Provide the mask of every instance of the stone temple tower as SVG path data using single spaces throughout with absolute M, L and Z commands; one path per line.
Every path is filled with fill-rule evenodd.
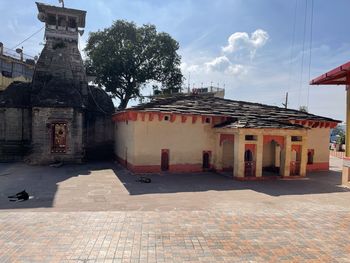
M 88 100 L 87 81 L 82 59 L 78 47 L 78 37 L 85 25 L 86 11 L 65 8 L 48 5 L 40 3 L 36 3 L 38 8 L 38 19 L 45 24 L 45 46 L 38 60 L 33 78 L 31 102 L 32 106 L 32 152 L 31 157 L 35 163 L 46 163 L 58 161 L 70 161 L 75 162 L 81 160 L 83 156 L 84 140 L 84 136 L 83 132 L 84 126 L 84 109 L 86 109 Z
M 78 48 L 78 40 L 83 31 L 85 24 L 86 11 L 48 5 L 36 2 L 39 13 L 37 18 L 45 24 L 45 45 L 35 67 L 32 83 L 23 83 L 17 82 L 12 84 L 0 94 L 0 160 L 13 160 L 24 159 L 33 164 L 46 164 L 56 162 L 80 162 L 84 159 L 110 158 L 113 151 L 113 127 L 110 115 L 114 112 L 114 106 L 110 97 L 103 89 L 88 84 L 83 61 Z

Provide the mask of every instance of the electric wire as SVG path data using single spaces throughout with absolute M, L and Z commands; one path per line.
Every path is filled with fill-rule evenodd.
M 304 62 L 305 44 L 306 34 L 307 18 L 307 14 L 308 0 L 305 0 L 305 8 L 304 25 L 303 37 L 302 52 L 301 64 L 300 79 L 299 88 L 298 101 L 298 105 L 300 108 L 301 104 L 301 96 L 302 86 Z
M 310 35 L 309 52 L 309 63 L 308 76 L 308 80 L 310 80 L 311 76 L 311 69 L 312 55 L 312 51 L 313 33 L 313 18 L 314 4 L 314 0 L 311 0 L 311 10 L 310 27 Z M 307 94 L 307 107 L 309 111 L 309 101 L 310 89 L 310 85 L 308 85 Z
M 42 27 L 37 31 L 32 34 L 21 42 L 17 44 L 17 45 L 10 49 L 14 50 L 12 49 L 14 49 L 28 40 L 40 32 L 45 26 Z
M 298 0 L 295 0 L 294 17 L 292 35 L 291 43 L 290 56 L 289 74 L 289 79 L 287 89 L 288 92 L 290 88 L 291 87 L 292 77 L 292 70 L 293 58 L 293 54 L 295 42 L 296 24 L 297 14 Z

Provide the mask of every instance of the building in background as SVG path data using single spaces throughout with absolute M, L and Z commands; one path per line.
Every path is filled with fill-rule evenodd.
M 23 53 L 23 49 L 17 49 L 17 53 L 11 50 L 5 49 L 4 45 L 0 41 L 0 92 L 6 89 L 11 83 L 15 81 L 26 82 L 31 82 L 33 76 L 35 64 L 35 60 L 31 58 L 27 58 Z
M 329 170 L 329 141 L 330 129 L 335 127 L 340 121 L 307 113 L 300 111 L 255 103 L 231 100 L 215 97 L 211 94 L 181 94 L 155 99 L 148 103 L 143 104 L 115 113 L 113 117 L 115 124 L 115 154 L 118 161 L 132 171 L 139 173 L 168 171 L 173 172 L 196 172 L 208 170 L 229 171 L 238 179 L 261 179 L 273 176 L 305 176 L 307 171 Z

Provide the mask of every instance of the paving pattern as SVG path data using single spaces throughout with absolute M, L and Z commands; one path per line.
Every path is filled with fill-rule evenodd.
M 97 199 L 88 197 L 90 190 L 84 195 L 83 191 L 74 192 L 80 184 L 78 179 L 85 180 L 84 176 L 78 177 L 68 183 L 61 189 L 55 190 L 56 196 L 53 201 L 37 199 L 5 206 L 4 195 L 0 195 L 0 262 L 350 262 L 350 190 L 335 186 L 334 182 L 341 179 L 339 174 L 314 174 L 308 180 L 265 182 L 263 192 L 255 181 L 251 186 L 236 181 L 229 185 L 232 189 L 220 189 L 221 179 L 215 186 L 216 190 L 205 189 L 205 182 L 209 183 L 211 177 L 207 178 L 198 189 L 182 187 L 183 191 L 179 192 L 177 187 L 169 186 L 162 182 L 145 192 L 137 184 L 133 186 L 125 186 L 125 178 L 121 175 L 114 187 L 120 186 L 118 193 L 104 184 L 109 185 L 102 169 L 88 175 L 99 174 L 105 179 L 96 182 Z M 9 178 L 0 178 L 0 193 L 7 192 L 3 186 L 10 187 Z M 338 161 L 333 158 L 333 171 L 337 171 Z M 78 205 L 83 204 L 82 199 L 87 203 L 79 210 Z M 307 184 L 314 182 L 314 187 L 308 188 Z M 61 196 L 63 190 L 70 198 Z M 111 191 L 103 192 L 101 186 Z M 67 191 L 70 184 L 73 190 Z M 134 180 L 126 181 L 131 185 Z M 115 200 L 108 200 L 114 196 Z

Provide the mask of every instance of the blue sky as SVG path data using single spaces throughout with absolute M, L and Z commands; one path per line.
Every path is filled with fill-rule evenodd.
M 280 106 L 284 99 L 285 93 L 289 91 L 290 107 L 296 108 L 300 105 L 308 105 L 310 112 L 343 120 L 345 119 L 345 88 L 341 86 L 308 86 L 309 74 L 311 4 L 313 0 L 218 0 L 214 1 L 204 0 L 143 0 L 117 0 L 113 1 L 101 0 L 66 0 L 66 6 L 87 10 L 87 25 L 79 46 L 83 48 L 89 32 L 110 26 L 113 21 L 119 19 L 131 20 L 138 24 L 151 23 L 156 25 L 158 30 L 170 33 L 180 44 L 183 74 L 187 77 L 191 74 L 191 87 L 207 86 L 212 83 L 226 88 L 226 98 L 251 101 Z M 315 77 L 333 68 L 350 60 L 350 40 L 347 20 L 350 0 L 314 0 L 310 76 Z M 42 23 L 36 18 L 37 14 L 35 1 L 27 0 L 0 0 L 0 22 L 2 26 L 0 33 L 0 40 L 7 47 L 11 48 L 42 27 Z M 40 33 L 23 44 L 25 53 L 36 56 L 42 48 L 43 30 Z M 306 29 L 304 39 L 304 26 L 305 10 L 307 10 Z M 47 4 L 58 4 L 58 1 L 46 0 Z M 296 20 L 294 20 L 296 2 L 297 4 Z M 295 29 L 293 46 L 293 29 L 295 24 Z

